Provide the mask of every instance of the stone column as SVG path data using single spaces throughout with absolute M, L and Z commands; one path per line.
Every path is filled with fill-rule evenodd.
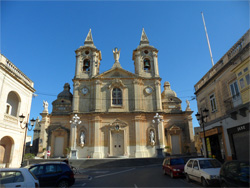
M 71 123 L 73 124 L 71 124 L 70 144 L 71 149 L 70 158 L 73 159 L 77 159 L 78 157 L 78 152 L 76 148 L 76 135 L 77 129 L 76 124 Z
M 157 111 L 162 111 L 162 107 L 161 96 L 161 91 L 160 86 L 161 84 L 159 80 L 158 80 L 156 81 L 155 82 L 155 86 L 156 92 L 155 90 L 156 94 L 155 92 L 156 96 L 156 105 Z
M 77 130 L 77 125 L 80 124 L 81 124 L 80 118 L 79 118 L 76 113 L 72 118 L 71 122 L 70 120 L 71 125 L 70 140 L 70 145 L 71 149 L 70 156 L 71 159 L 77 159 L 78 157 L 78 149 L 77 151 L 76 146 Z
M 72 123 L 71 125 L 70 134 L 70 144 L 71 150 L 74 149 L 76 149 L 76 125 Z
M 46 113 L 40 113 L 40 114 L 42 117 L 41 122 L 40 120 L 41 130 L 39 140 L 38 154 L 37 155 L 38 157 L 42 157 L 43 155 L 43 151 L 44 147 L 47 151 L 47 134 L 46 130 L 49 125 L 50 121 L 50 118 L 48 112 L 44 112 Z
M 165 146 L 165 141 L 164 130 L 163 121 L 160 121 L 158 124 L 158 132 L 159 144 L 159 148 L 164 148 Z
M 101 86 L 102 82 L 99 80 L 98 79 L 95 83 L 95 110 L 96 112 L 100 112 L 102 107 L 101 92 Z
M 101 152 L 101 141 L 100 134 L 101 136 L 100 132 L 101 120 L 100 116 L 96 116 L 95 118 L 94 116 L 93 125 L 94 126 L 92 126 L 94 130 L 94 149 L 93 158 L 102 158 L 103 156 Z
M 162 116 L 160 116 L 157 112 L 156 115 L 155 115 L 153 120 L 152 121 L 152 122 L 157 124 L 158 136 L 158 148 L 156 149 L 157 151 L 157 157 L 160 158 L 164 157 L 163 154 L 163 150 L 165 146 L 165 142 L 164 131 L 163 121 L 164 121 Z
M 155 77 L 159 77 L 158 61 L 158 57 L 157 52 L 153 52 L 154 66 L 154 75 Z

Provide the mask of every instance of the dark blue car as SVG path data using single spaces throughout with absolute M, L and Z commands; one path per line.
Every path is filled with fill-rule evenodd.
M 33 164 L 26 167 L 27 168 L 39 179 L 40 187 L 67 187 L 72 186 L 75 182 L 74 174 L 70 167 L 65 163 L 63 162 L 45 162 L 47 163 Z
M 241 161 L 233 160 L 235 161 L 231 161 L 225 162 L 221 168 L 220 173 L 220 181 L 221 187 L 250 187 L 250 183 L 249 170 L 250 166 L 249 165 L 249 161 Z

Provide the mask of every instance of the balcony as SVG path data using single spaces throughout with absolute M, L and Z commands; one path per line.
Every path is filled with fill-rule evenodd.
M 247 111 L 249 107 L 249 103 L 243 104 L 242 105 L 242 101 L 240 95 L 236 95 L 234 96 L 229 98 L 225 100 L 224 101 L 225 108 L 226 110 L 226 114 L 229 114 L 232 119 L 237 120 L 237 114 L 242 115 L 240 116 L 246 117 L 246 111 Z

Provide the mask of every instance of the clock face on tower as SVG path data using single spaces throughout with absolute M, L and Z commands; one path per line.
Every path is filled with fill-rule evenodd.
M 145 91 L 147 94 L 151 94 L 152 92 L 152 88 L 151 87 L 147 87 L 145 90 Z
M 81 90 L 84 95 L 86 95 L 88 92 L 88 88 L 85 87 Z

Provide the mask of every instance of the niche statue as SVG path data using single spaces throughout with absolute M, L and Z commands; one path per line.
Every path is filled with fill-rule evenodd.
M 150 143 L 153 147 L 155 144 L 155 135 L 153 130 L 150 130 L 150 136 L 149 134 L 150 138 Z
M 81 132 L 80 137 L 80 146 L 83 147 L 85 143 L 85 136 L 84 132 Z

